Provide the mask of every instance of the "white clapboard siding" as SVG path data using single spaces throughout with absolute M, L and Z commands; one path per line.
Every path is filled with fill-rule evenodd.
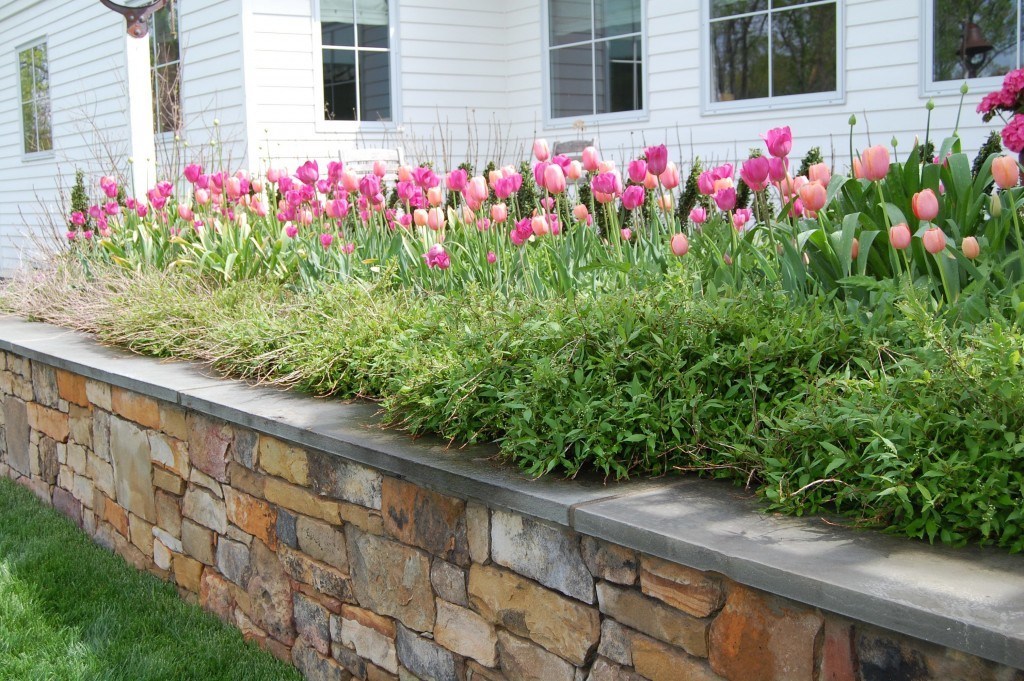
M 77 167 L 96 177 L 111 170 L 110 159 L 124 159 L 127 135 L 123 79 L 116 76 L 124 71 L 124 21 L 97 3 L 67 3 L 60 0 L 43 0 L 39 2 L 6 3 L 0 9 L 0 111 L 0 272 L 7 274 L 30 261 L 40 247 L 52 248 L 54 234 L 64 234 L 59 188 L 69 191 Z M 17 57 L 18 48 L 46 37 L 52 118 L 53 153 L 27 156 L 23 153 Z M 116 170 L 127 172 L 124 164 Z

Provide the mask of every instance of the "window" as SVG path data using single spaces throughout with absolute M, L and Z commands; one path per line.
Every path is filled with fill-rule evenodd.
M 708 0 L 708 32 L 710 63 L 708 97 L 713 109 L 730 108 L 729 104 L 715 108 L 714 104 L 755 99 L 770 104 L 789 102 L 832 100 L 839 96 L 839 55 L 841 51 L 838 42 L 839 9 L 837 0 Z
M 181 65 L 176 0 L 171 0 L 152 16 L 150 34 L 154 121 L 154 132 L 159 133 L 172 132 L 181 129 Z
M 925 17 L 927 24 L 926 36 L 927 64 L 931 65 L 928 79 L 936 90 L 953 90 L 959 87 L 965 79 L 984 78 L 997 78 L 1022 65 L 1022 36 L 1021 15 L 1023 2 L 1019 0 L 924 0 L 926 8 Z
M 643 46 L 641 0 L 548 0 L 548 49 L 550 100 L 550 114 L 552 118 L 574 117 L 619 112 L 643 110 Z
M 324 120 L 375 121 L 388 121 L 392 119 L 390 32 L 388 0 L 320 0 L 320 12 L 323 64 Z
M 52 150 L 52 125 L 49 92 L 49 80 L 46 42 L 42 42 L 18 51 L 18 60 L 23 141 L 24 153 L 34 153 Z

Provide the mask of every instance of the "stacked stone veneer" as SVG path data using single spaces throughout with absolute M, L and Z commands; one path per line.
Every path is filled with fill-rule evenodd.
M 313 679 L 537 679 L 545 681 L 731 680 L 1023 679 L 1021 673 L 976 658 L 855 622 L 704 573 L 517 514 L 429 490 L 328 453 L 301 449 L 263 434 L 185 411 L 174 405 L 6 353 L 0 360 L 3 432 L 0 474 L 13 478 L 74 520 L 83 530 L 133 564 L 176 583 L 180 591 Z

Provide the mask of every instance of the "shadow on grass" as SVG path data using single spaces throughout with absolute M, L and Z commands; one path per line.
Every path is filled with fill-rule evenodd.
M 30 492 L 6 479 L 0 479 L 0 679 L 57 679 L 64 680 L 121 679 L 128 681 L 180 679 L 301 680 L 297 671 L 251 644 L 245 643 L 240 633 L 199 608 L 181 600 L 173 586 L 138 570 L 98 546 L 62 515 L 41 504 Z

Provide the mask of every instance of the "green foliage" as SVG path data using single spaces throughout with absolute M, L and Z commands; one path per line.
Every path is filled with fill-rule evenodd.
M 797 175 L 807 176 L 810 166 L 824 162 L 820 147 L 816 146 L 810 148 L 804 157 L 798 170 Z
M 70 200 L 70 212 L 80 212 L 84 216 L 86 221 L 82 229 L 91 229 L 93 221 L 88 212 L 90 201 L 85 187 L 84 176 L 84 172 L 80 169 L 76 168 L 75 175 L 75 182 L 71 189 Z M 68 221 L 68 227 L 76 230 L 76 226 L 71 223 L 69 214 Z
M 680 223 L 685 224 L 692 209 L 701 201 L 702 197 L 699 191 L 698 182 L 700 176 L 703 171 L 703 165 L 699 158 L 695 158 L 685 182 L 683 191 L 678 202 L 677 212 L 677 216 Z
M 991 155 L 1002 153 L 1002 140 L 999 131 L 991 131 L 982 145 L 972 164 L 972 176 L 976 178 L 980 174 L 985 163 Z

